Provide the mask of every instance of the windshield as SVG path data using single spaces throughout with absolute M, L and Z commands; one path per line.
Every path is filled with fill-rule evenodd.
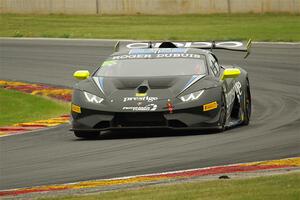
M 202 59 L 184 58 L 167 58 L 145 59 L 133 59 L 115 60 L 111 60 L 105 61 L 96 73 L 96 76 L 109 77 L 130 77 L 153 76 L 170 76 L 191 75 L 195 75 L 206 74 L 205 56 L 201 56 Z

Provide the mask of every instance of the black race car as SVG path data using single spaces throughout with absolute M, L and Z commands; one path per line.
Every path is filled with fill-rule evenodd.
M 77 137 L 88 138 L 98 136 L 101 131 L 119 129 L 161 128 L 174 129 L 213 129 L 222 131 L 229 127 L 240 125 L 248 125 L 251 113 L 251 98 L 249 81 L 247 72 L 240 67 L 231 67 L 219 66 L 217 57 L 212 53 L 211 49 L 224 49 L 228 50 L 249 52 L 251 41 L 245 46 L 239 42 L 222 42 L 218 43 L 198 42 L 163 42 L 117 43 L 115 50 L 92 75 L 87 71 L 83 70 L 74 72 L 74 77 L 83 80 L 75 84 L 71 107 L 72 121 L 72 129 Z

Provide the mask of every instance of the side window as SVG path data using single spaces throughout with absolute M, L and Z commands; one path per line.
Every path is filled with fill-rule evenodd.
M 209 63 L 210 61 L 209 65 L 212 71 L 215 76 L 218 76 L 220 71 L 220 68 L 215 58 L 210 53 L 209 56 Z

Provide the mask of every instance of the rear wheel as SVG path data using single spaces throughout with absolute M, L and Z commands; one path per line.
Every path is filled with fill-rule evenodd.
M 244 118 L 242 124 L 243 125 L 248 125 L 250 121 L 252 107 L 251 100 L 251 96 L 249 83 L 247 80 L 247 87 L 244 97 Z
M 74 135 L 79 138 L 88 139 L 93 139 L 97 138 L 100 134 L 99 132 L 88 132 L 74 131 Z

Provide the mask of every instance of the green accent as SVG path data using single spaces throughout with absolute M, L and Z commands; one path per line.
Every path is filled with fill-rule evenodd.
M 70 108 L 69 103 L 66 103 L 39 96 L 36 96 L 19 92 L 18 91 L 10 90 L 0 89 L 0 126 L 5 126 L 23 122 L 31 122 L 36 120 L 47 119 L 60 116 L 64 114 L 68 114 L 70 112 Z
M 109 66 L 116 64 L 116 61 L 104 61 L 102 65 L 101 64 L 102 67 Z
M 300 14 L 285 14 L 276 13 L 272 14 L 225 14 L 203 15 L 187 15 L 165 16 L 146 16 L 142 15 L 134 16 L 110 16 L 88 15 L 58 15 L 53 14 L 49 15 L 9 14 L 0 14 L 0 36 L 21 37 L 47 37 L 51 38 L 55 37 L 66 38 L 92 38 L 115 39 L 168 40 L 210 41 L 215 40 L 247 40 L 251 38 L 255 41 L 300 41 Z
M 147 186 L 142 186 L 138 189 L 131 189 L 109 192 L 102 192 L 98 194 L 79 196 L 70 196 L 51 198 L 41 198 L 44 200 L 78 200 L 83 199 L 87 200 L 152 200 L 160 199 L 167 200 L 241 200 L 262 200 L 266 199 L 279 200 L 298 200 L 300 195 L 300 173 L 291 173 L 293 174 L 279 175 L 275 175 L 255 178 L 227 180 L 196 181 L 194 178 L 193 182 L 173 184 L 169 181 L 167 185 Z

